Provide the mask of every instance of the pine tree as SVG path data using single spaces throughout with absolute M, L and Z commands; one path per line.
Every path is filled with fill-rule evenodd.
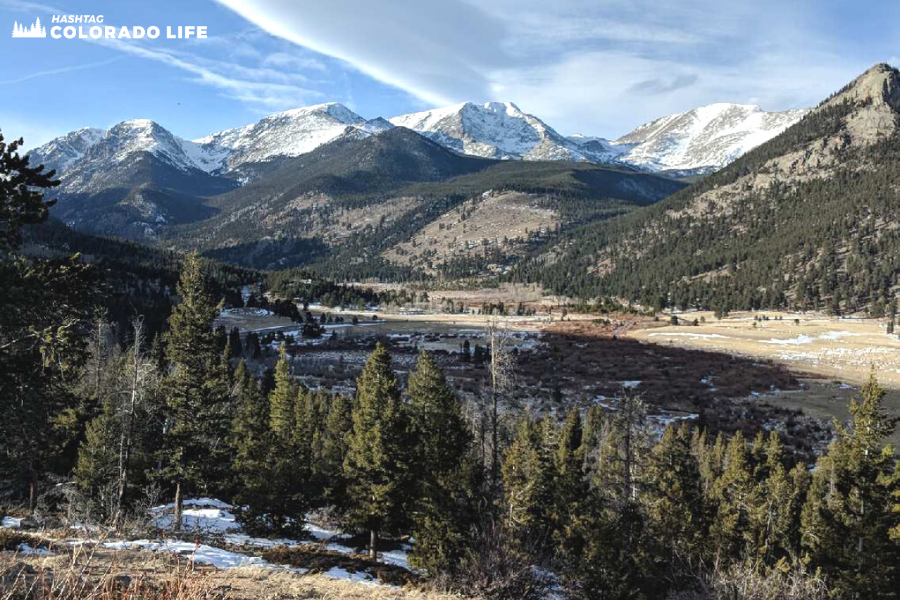
M 70 469 L 73 453 L 60 453 L 54 422 L 61 413 L 76 406 L 66 384 L 75 377 L 85 357 L 85 341 L 97 288 L 93 269 L 81 263 L 79 256 L 50 260 L 21 256 L 22 226 L 44 222 L 52 202 L 44 200 L 44 192 L 58 185 L 53 171 L 45 172 L 43 166 L 31 167 L 28 156 L 17 152 L 22 139 L 6 143 L 0 134 L 0 291 L 0 415 L 0 436 L 5 450 L 0 453 L 0 478 L 14 483 L 17 489 L 27 489 L 32 508 L 37 498 L 39 475 L 53 463 L 61 463 L 61 472 Z
M 536 424 L 527 413 L 520 421 L 517 435 L 505 453 L 501 467 L 504 511 L 507 525 L 525 549 L 544 547 L 553 531 L 551 519 L 553 508 L 553 455 L 545 452 L 544 439 L 545 428 L 543 423 Z
M 641 398 L 627 394 L 620 400 L 618 412 L 603 421 L 597 442 L 596 464 L 592 466 L 594 484 L 612 505 L 620 505 L 637 500 L 642 483 L 641 469 L 651 446 L 651 441 L 646 409 Z
M 242 344 L 240 335 L 240 331 L 236 326 L 230 331 L 228 341 L 230 349 L 230 355 L 233 357 L 238 357 L 242 356 L 243 352 Z
M 799 559 L 799 525 L 800 511 L 805 497 L 808 479 L 806 470 L 800 464 L 798 469 L 788 471 L 784 463 L 783 450 L 779 435 L 776 431 L 772 431 L 767 441 L 762 444 L 764 450 L 757 469 L 760 473 L 758 477 L 757 503 L 751 507 L 751 525 L 755 558 L 764 564 L 770 566 L 783 559 L 793 563 Z
M 233 450 L 232 468 L 236 485 L 235 504 L 241 507 L 237 511 L 237 518 L 248 532 L 259 534 L 267 534 L 278 528 L 273 521 L 271 507 L 273 472 L 270 456 L 273 441 L 269 426 L 269 403 L 259 386 L 247 369 L 242 360 L 236 369 L 234 378 L 238 399 L 236 414 L 232 424 L 231 442 Z
M 269 408 L 270 428 L 274 435 L 283 439 L 289 439 L 294 425 L 294 406 L 298 392 L 297 387 L 290 373 L 290 364 L 285 345 L 281 344 L 279 351 L 279 358 L 276 364 L 274 375 L 274 388 L 269 397 Z
M 303 490 L 307 500 L 310 501 L 321 496 L 321 492 L 313 475 L 313 452 L 318 443 L 318 439 L 321 434 L 321 429 L 318 417 L 317 395 L 299 385 L 297 397 L 294 404 L 293 419 L 293 427 L 291 435 L 292 452 L 296 474 L 303 482 Z
M 390 357 L 384 346 L 379 343 L 369 358 L 358 380 L 353 412 L 353 428 L 349 438 L 348 450 L 344 465 L 348 488 L 348 520 L 352 526 L 370 532 L 369 553 L 373 558 L 377 556 L 378 537 L 381 532 L 398 530 L 408 520 L 412 469 L 408 453 L 409 429 L 406 406 L 401 402 L 397 379 L 390 367 Z
M 582 535 L 582 526 L 590 506 L 589 496 L 590 492 L 584 470 L 585 439 L 579 407 L 574 407 L 569 410 L 559 438 L 555 457 L 554 510 L 552 517 L 557 556 L 563 565 L 572 565 L 583 556 L 585 542 Z
M 882 405 L 885 392 L 877 383 L 874 372 L 861 390 L 862 400 L 851 399 L 850 407 L 851 421 L 848 427 L 836 422 L 837 438 L 817 463 L 802 514 L 802 541 L 813 566 L 820 568 L 828 575 L 837 593 L 849 598 L 894 598 L 900 588 L 900 547 L 890 540 L 890 529 L 898 520 L 892 511 L 893 493 L 897 485 L 894 470 L 894 448 L 885 442 L 896 426 L 898 419 L 887 415 Z
M 670 579 L 679 577 L 679 570 L 700 554 L 706 523 L 703 509 L 701 476 L 698 462 L 691 450 L 691 432 L 689 428 L 668 426 L 665 430 L 659 442 L 653 447 L 649 457 L 646 476 L 647 486 L 641 502 L 647 514 L 649 539 L 662 547 L 659 556 L 668 558 L 659 567 Z
M 442 373 L 428 353 L 423 351 L 419 356 L 415 371 L 410 375 L 408 387 L 413 434 L 416 441 L 416 462 L 417 500 L 413 520 L 413 531 L 416 541 L 411 558 L 412 564 L 432 574 L 449 571 L 457 565 L 469 544 L 468 533 L 473 516 L 470 483 L 471 470 L 467 467 L 471 438 L 458 401 Z
M 568 507 L 582 499 L 586 491 L 586 484 L 583 470 L 584 458 L 583 431 L 580 409 L 573 407 L 569 411 L 559 436 L 555 459 L 557 504 L 562 518 Z
M 725 450 L 724 467 L 722 474 L 714 484 L 713 492 L 718 502 L 718 507 L 715 519 L 709 531 L 714 546 L 716 557 L 722 560 L 739 558 L 750 542 L 750 507 L 756 505 L 758 501 L 756 484 L 753 478 L 750 457 L 750 450 L 742 434 L 739 430 L 730 439 Z
M 86 425 L 85 438 L 79 450 L 77 463 L 73 474 L 79 488 L 89 501 L 89 507 L 93 509 L 91 516 L 100 520 L 106 520 L 112 515 L 107 513 L 111 505 L 113 492 L 111 486 L 116 477 L 117 455 L 116 449 L 119 433 L 114 412 L 115 408 L 112 403 L 106 403 L 102 412 Z
M 304 424 L 296 422 L 299 415 L 302 419 L 302 412 L 298 410 L 298 395 L 302 398 L 303 391 L 295 383 L 290 373 L 289 359 L 285 348 L 282 343 L 274 374 L 274 386 L 268 397 L 269 433 L 269 444 L 266 462 L 267 490 L 257 498 L 258 504 L 253 510 L 266 514 L 266 526 L 271 533 L 299 535 L 302 530 L 305 513 L 309 505 L 308 487 L 309 479 L 309 461 L 301 431 Z
M 348 439 L 353 427 L 352 409 L 350 400 L 342 395 L 333 395 L 331 400 L 325 423 L 325 431 L 321 458 L 319 462 L 322 476 L 326 486 L 325 491 L 325 500 L 341 511 L 346 507 L 346 484 L 343 470 L 343 466 L 348 450 Z
M 185 491 L 208 490 L 217 484 L 216 471 L 227 462 L 227 440 L 230 423 L 227 389 L 227 381 L 223 381 L 222 357 L 219 353 L 213 323 L 221 308 L 214 300 L 204 273 L 202 261 L 195 253 L 186 257 L 176 290 L 181 302 L 174 307 L 169 320 L 166 355 L 171 367 L 166 384 L 166 419 L 165 443 L 160 457 L 164 467 L 161 474 L 175 485 L 175 527 L 180 528 L 181 506 Z

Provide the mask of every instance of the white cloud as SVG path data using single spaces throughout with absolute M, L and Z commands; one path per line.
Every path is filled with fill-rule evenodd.
M 72 72 L 95 68 L 109 65 L 119 60 L 123 57 L 117 56 L 103 60 L 45 70 L 34 72 L 27 75 L 12 79 L 4 80 L 0 80 L 0 85 L 4 85 L 15 84 L 37 78 L 62 74 Z
M 286 74 L 275 70 L 244 67 L 234 63 L 213 60 L 187 53 L 158 48 L 152 48 L 124 40 L 99 38 L 91 41 L 115 50 L 175 67 L 192 75 L 191 81 L 219 89 L 227 97 L 269 110 L 278 110 L 294 106 L 300 106 L 314 102 L 322 97 L 322 92 L 302 87 L 290 82 L 296 80 L 305 81 L 304 76 L 297 74 Z M 232 74 L 241 75 L 243 79 L 232 76 Z
M 524 98 L 518 103 L 522 109 L 540 116 L 564 134 L 577 132 L 618 137 L 640 123 L 716 101 L 758 104 L 769 109 L 781 109 L 814 105 L 832 89 L 823 87 L 823 81 L 846 82 L 859 73 L 854 66 L 846 64 L 807 65 L 797 71 L 790 65 L 773 64 L 771 59 L 762 57 L 737 69 L 726 66 L 712 66 L 700 69 L 670 61 L 652 60 L 615 52 L 589 52 L 570 56 L 560 62 L 531 69 L 518 69 L 513 73 L 498 73 L 493 87 L 498 97 Z M 549 90 L 565 90 L 565 93 L 545 93 Z
M 218 0 L 270 33 L 321 53 L 341 59 L 378 80 L 400 88 L 431 104 L 447 104 L 471 97 L 486 98 L 490 89 L 485 73 L 514 63 L 501 46 L 506 26 L 502 20 L 492 17 L 473 6 L 458 0 L 444 0 L 440 2 L 423 2 L 419 0 L 394 0 L 390 2 L 374 2 L 362 0 L 332 0 L 328 2 L 297 2 L 289 0 L 265 0 L 259 3 L 240 0 Z
M 290 0 L 217 0 L 269 33 L 346 62 L 371 77 L 407 91 L 425 103 L 436 105 L 465 101 L 512 100 L 565 133 L 575 131 L 612 136 L 659 116 L 714 102 L 758 102 L 769 111 L 813 104 L 869 66 L 865 59 L 853 58 L 816 27 L 818 5 L 810 0 L 762 0 L 752 3 L 701 0 L 660 2 L 656 0 L 444 0 L 435 3 L 416 0 L 333 0 L 327 3 Z
M 324 94 L 308 85 L 310 81 L 301 70 L 323 71 L 323 64 L 301 49 L 295 51 L 266 54 L 259 50 L 262 39 L 269 37 L 265 33 L 250 31 L 224 36 L 214 36 L 201 40 L 186 40 L 186 47 L 195 52 L 175 50 L 160 45 L 115 38 L 88 38 L 83 42 L 105 47 L 121 53 L 161 63 L 188 73 L 192 82 L 220 90 L 223 96 L 240 101 L 263 113 L 291 108 L 322 101 Z M 17 83 L 38 77 L 103 66 L 121 60 L 121 55 L 104 60 L 43 71 L 0 83 Z M 58 7 L 25 0 L 0 0 L 0 5 L 18 11 L 63 14 L 71 12 Z

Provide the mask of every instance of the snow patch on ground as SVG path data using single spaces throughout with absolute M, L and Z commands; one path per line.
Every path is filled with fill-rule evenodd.
M 704 334 L 698 333 L 676 332 L 655 332 L 648 334 L 648 337 L 656 337 L 660 336 L 665 337 L 685 337 L 707 339 L 715 339 L 719 338 L 723 339 L 727 337 L 719 334 Z
M 254 537 L 244 534 L 233 513 L 233 506 L 219 500 L 208 498 L 184 500 L 185 508 L 182 515 L 182 531 L 212 535 L 221 535 L 223 540 L 230 545 L 267 549 L 282 546 L 314 545 L 338 554 L 357 554 L 359 549 L 349 545 L 351 536 L 310 523 L 306 523 L 305 530 L 314 540 L 275 539 Z M 194 553 L 195 561 L 214 565 L 220 568 L 228 568 L 250 564 L 264 564 L 261 558 L 230 552 L 201 544 L 202 550 Z M 118 548 L 116 544 L 183 554 L 196 545 L 172 540 L 154 543 L 146 539 L 129 542 L 112 542 L 105 547 Z M 383 563 L 409 569 L 408 555 L 411 550 L 411 545 L 404 544 L 398 549 L 379 553 L 379 558 Z M 170 530 L 172 526 L 174 503 L 151 508 L 156 515 L 155 524 L 160 530 Z
M 154 541 L 144 539 L 140 540 L 107 542 L 102 544 L 103 547 L 116 550 L 137 549 L 167 552 L 181 556 L 185 556 L 195 563 L 211 565 L 224 570 L 238 567 L 253 566 L 264 566 L 268 564 L 260 557 L 232 552 L 204 544 L 186 542 L 175 540 Z
M 216 499 L 206 498 L 184 500 L 182 518 L 182 530 L 213 534 L 220 534 L 240 531 L 241 528 L 231 510 L 231 505 Z M 154 522 L 155 526 L 160 529 L 170 529 L 173 524 L 174 502 L 164 505 L 155 507 L 150 510 L 157 515 Z
M 220 317 L 264 317 L 273 315 L 274 313 L 266 309 L 258 308 L 250 308 L 244 307 L 242 308 L 231 308 L 223 309 L 220 313 Z
M 323 575 L 332 579 L 342 580 L 371 585 L 381 585 L 379 581 L 368 574 L 364 573 L 352 573 L 340 567 L 332 567 L 331 569 L 323 573 Z
M 781 338 L 771 338 L 768 340 L 763 340 L 761 343 L 781 345 L 799 345 L 812 343 L 815 339 L 810 336 L 806 335 L 801 335 L 795 338 L 789 338 L 785 339 Z
M 39 547 L 35 548 L 26 543 L 20 543 L 17 549 L 19 553 L 28 555 L 37 556 L 44 556 L 46 557 L 55 556 L 55 554 L 46 548 Z
M 7 528 L 17 528 L 21 527 L 22 518 L 8 517 L 3 517 L 2 522 L 2 527 Z

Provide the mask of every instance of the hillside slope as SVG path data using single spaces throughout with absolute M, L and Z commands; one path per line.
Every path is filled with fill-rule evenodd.
M 379 276 L 402 279 L 429 270 L 433 265 L 410 264 L 404 260 L 388 260 L 391 248 L 412 241 L 418 231 L 468 199 L 492 190 L 510 190 L 533 196 L 536 201 L 561 214 L 563 225 L 588 222 L 623 212 L 626 208 L 653 203 L 682 188 L 684 183 L 626 169 L 601 167 L 587 163 L 500 161 L 458 154 L 406 128 L 396 127 L 374 136 L 360 136 L 350 129 L 343 136 L 307 154 L 283 162 L 279 169 L 244 187 L 208 200 L 205 206 L 216 214 L 207 219 L 168 231 L 168 241 L 186 249 L 198 246 L 209 255 L 254 267 L 277 268 L 317 263 L 342 276 Z M 497 230 L 496 238 L 514 237 L 519 225 L 509 222 L 509 228 Z M 484 261 L 479 259 L 476 272 L 484 272 Z
M 607 294 L 621 296 L 650 306 L 709 307 L 723 310 L 768 307 L 827 308 L 837 312 L 868 308 L 877 314 L 893 299 L 900 274 L 900 231 L 896 225 L 900 216 L 900 72 L 880 63 L 821 104 L 797 124 L 711 176 L 656 205 L 601 225 L 588 226 L 572 234 L 551 253 L 543 253 L 521 269 L 516 276 L 540 279 L 554 289 L 585 297 Z

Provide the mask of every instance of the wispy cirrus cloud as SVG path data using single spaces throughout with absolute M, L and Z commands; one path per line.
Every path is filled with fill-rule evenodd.
M 143 43 L 137 40 L 111 38 L 75 40 L 75 43 L 87 43 L 107 48 L 119 54 L 104 60 L 40 71 L 0 83 L 20 83 L 31 79 L 111 65 L 127 55 L 168 65 L 187 73 L 189 81 L 219 90 L 223 96 L 240 101 L 262 112 L 269 112 L 319 101 L 324 97 L 324 93 L 306 85 L 310 80 L 302 71 L 322 72 L 325 66 L 300 48 L 292 52 L 262 52 L 260 40 L 268 35 L 255 29 L 228 36 L 213 36 L 203 40 L 192 40 L 184 45 L 192 51 L 176 50 L 157 43 Z M 0 0 L 0 6 L 29 13 L 67 14 L 72 11 L 55 6 L 28 0 Z
M 117 39 L 99 39 L 94 42 L 120 52 L 165 64 L 188 73 L 192 82 L 217 88 L 227 97 L 251 104 L 267 110 L 276 110 L 290 106 L 298 106 L 315 101 L 323 96 L 321 92 L 303 87 L 290 81 L 297 80 L 306 81 L 303 76 L 295 74 L 286 74 L 278 71 L 248 67 L 226 62 L 213 60 L 187 53 L 164 49 L 153 48 L 133 42 Z M 238 77 L 229 74 L 234 72 Z
M 216 0 L 268 33 L 347 62 L 366 75 L 400 88 L 431 105 L 464 101 L 511 100 L 562 130 L 617 135 L 651 118 L 713 102 L 755 102 L 770 110 L 811 105 L 881 58 L 874 51 L 863 57 L 857 45 L 834 36 L 843 24 L 839 6 L 832 2 L 763 0 L 752 3 L 724 3 L 719 0 L 559 0 L 551 3 L 544 0 L 443 0 L 439 3 L 410 0 L 333 0 L 327 3 L 290 0 Z M 875 12 L 859 18 L 884 19 Z
M 0 85 L 7 85 L 20 83 L 38 78 L 57 75 L 84 70 L 97 68 L 110 65 L 122 59 L 121 55 L 103 60 L 67 66 L 39 71 L 13 79 L 0 80 Z

